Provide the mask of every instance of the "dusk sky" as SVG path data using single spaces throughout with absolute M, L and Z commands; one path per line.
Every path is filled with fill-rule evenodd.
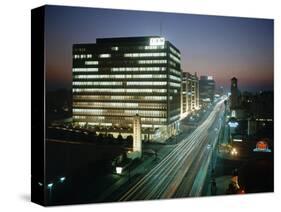
M 96 38 L 117 37 L 146 36 L 160 35 L 173 44 L 181 51 L 182 63 L 182 67 L 183 71 L 192 73 L 197 72 L 198 75 L 212 75 L 216 82 L 217 87 L 222 86 L 229 90 L 230 86 L 230 79 L 235 76 L 238 80 L 238 86 L 243 91 L 273 90 L 273 71 L 274 65 L 273 44 L 273 20 L 267 19 L 257 19 L 194 15 L 173 13 L 148 12 L 136 11 L 82 8 L 48 6 L 46 12 L 46 54 L 47 90 L 62 88 L 71 88 L 72 76 L 72 44 L 79 43 L 96 43 Z M 162 25 L 162 34 L 160 34 L 160 25 Z

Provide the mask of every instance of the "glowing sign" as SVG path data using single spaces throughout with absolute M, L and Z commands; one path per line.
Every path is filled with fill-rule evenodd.
M 268 147 L 268 146 L 267 142 L 263 141 L 259 141 L 258 143 L 257 141 L 256 148 L 252 151 L 257 152 L 271 152 L 271 151 Z
M 213 76 L 208 76 L 207 79 L 209 80 L 213 80 Z
M 235 128 L 239 125 L 238 122 L 230 122 L 228 123 L 229 127 L 234 128 Z
M 149 43 L 149 45 L 154 46 L 152 45 L 157 46 L 164 45 L 165 43 L 165 38 L 161 37 L 159 38 L 150 38 Z
M 256 145 L 256 147 L 262 150 L 265 150 L 267 147 L 268 149 L 268 147 L 267 143 L 263 141 L 259 141 Z

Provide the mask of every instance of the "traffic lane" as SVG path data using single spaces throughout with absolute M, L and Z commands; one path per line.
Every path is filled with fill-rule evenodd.
M 152 170 L 152 172 L 150 172 L 148 176 L 146 176 L 135 186 L 126 193 L 120 200 L 120 201 L 125 200 L 129 200 L 127 199 L 133 198 L 133 196 L 136 192 L 136 191 L 141 189 L 141 186 L 145 184 L 149 180 L 153 174 L 153 172 L 160 170 L 160 167 L 167 168 L 169 168 L 170 165 L 165 165 L 165 167 L 162 163 L 162 165 L 157 166 L 157 168 Z M 219 105 L 216 105 L 213 111 L 207 119 L 201 126 L 196 129 L 192 135 L 195 136 L 203 132 L 204 128 L 211 124 L 219 111 L 218 108 Z M 188 144 L 190 142 L 184 141 L 186 142 L 183 142 L 179 145 L 176 148 L 167 158 L 168 159 L 169 159 L 179 152 L 177 151 L 181 151 L 178 149 L 185 146 L 184 145 Z M 163 181 L 157 185 L 162 185 L 160 184 L 165 182 Z M 170 167 L 172 171 L 172 169 L 176 164 L 174 166 Z M 163 172 L 161 173 L 166 173 L 164 172 Z M 157 189 L 154 190 L 157 191 Z M 137 192 L 138 194 L 140 193 L 138 192 Z M 145 190 L 144 188 L 143 191 Z

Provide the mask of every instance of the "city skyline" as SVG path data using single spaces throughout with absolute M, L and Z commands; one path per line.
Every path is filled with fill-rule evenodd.
M 228 90 L 230 89 L 230 79 L 235 76 L 238 80 L 238 85 L 241 90 L 257 91 L 262 90 L 273 90 L 273 20 L 267 19 L 256 19 L 229 17 L 153 12 L 121 10 L 85 8 L 59 7 L 48 6 L 46 12 L 47 17 L 46 22 L 46 55 L 47 91 L 62 88 L 71 88 L 72 76 L 72 45 L 75 43 L 94 43 L 96 38 L 111 37 L 156 36 L 162 36 L 174 43 L 181 50 L 183 72 L 197 73 L 197 75 L 210 75 L 214 76 L 217 87 L 222 86 Z
M 31 201 L 45 206 L 71 204 L 132 201 L 258 193 L 274 191 L 274 128 L 273 55 L 273 20 L 200 15 L 177 14 L 167 13 L 55 6 L 43 6 L 32 10 L 31 66 L 32 76 L 32 118 L 32 146 Z

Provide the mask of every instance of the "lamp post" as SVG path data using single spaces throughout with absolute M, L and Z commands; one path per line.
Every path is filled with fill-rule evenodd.
M 62 183 L 66 180 L 66 177 L 60 177 L 59 182 Z
M 128 171 L 129 179 L 129 183 L 131 183 L 131 173 L 130 166 L 128 166 Z
M 49 197 L 49 201 L 51 204 L 52 198 L 52 189 L 54 184 L 53 183 L 49 183 L 47 186 Z
M 116 173 L 120 175 L 122 174 L 122 172 L 123 168 L 121 167 L 116 167 Z

